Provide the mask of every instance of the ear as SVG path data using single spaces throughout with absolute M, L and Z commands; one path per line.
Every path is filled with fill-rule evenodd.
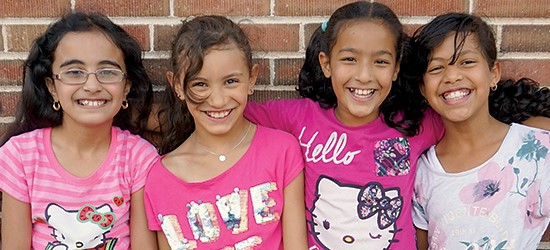
M 258 64 L 254 64 L 251 69 L 250 71 L 249 82 L 249 93 L 252 92 L 253 92 L 253 88 L 256 83 L 257 79 L 259 75 L 259 66 Z
M 492 77 L 491 75 L 492 80 L 491 87 L 496 86 L 500 80 L 501 78 L 501 71 L 500 64 L 497 60 L 491 70 Z
M 326 78 L 330 78 L 331 76 L 330 63 L 330 59 L 328 55 L 324 52 L 320 52 L 318 56 L 320 66 Z
M 174 72 L 170 71 L 169 70 L 166 74 L 167 80 L 172 89 L 176 94 L 178 99 L 179 99 L 182 101 L 186 100 L 185 99 L 185 97 L 183 89 L 183 84 L 180 83 L 178 78 L 176 76 L 175 78 Z
M 132 83 L 132 82 L 127 80 L 125 85 L 124 94 L 124 95 L 125 100 L 127 96 L 131 89 Z
M 55 84 L 52 78 L 46 77 L 44 80 L 48 89 L 49 93 L 50 93 L 54 100 L 54 102 L 59 100 L 59 98 L 57 96 L 56 87 L 55 89 Z
M 419 88 L 422 95 L 426 100 L 425 90 L 425 86 L 423 82 L 419 84 Z
M 398 76 L 398 74 L 400 70 L 400 62 L 397 62 L 394 70 L 394 73 L 392 77 L 392 81 L 396 81 Z

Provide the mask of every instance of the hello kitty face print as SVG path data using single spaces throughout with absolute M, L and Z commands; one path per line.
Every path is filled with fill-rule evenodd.
M 363 186 L 344 185 L 326 176 L 320 176 L 317 183 L 316 196 L 317 197 L 311 210 L 312 215 L 311 228 L 316 241 L 326 249 L 388 249 L 393 242 L 396 234 L 399 230 L 395 224 L 400 215 L 403 201 L 399 188 L 384 188 L 379 182 L 370 182 Z M 338 204 L 337 208 L 329 204 Z

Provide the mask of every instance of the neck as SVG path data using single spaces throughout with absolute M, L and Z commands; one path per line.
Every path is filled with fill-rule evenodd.
M 507 133 L 509 126 L 499 121 L 487 114 L 487 116 L 473 121 L 471 120 L 460 122 L 453 122 L 448 120 L 444 120 L 445 130 L 445 134 L 440 143 L 455 148 L 471 148 L 482 147 L 488 143 L 492 143 L 496 140 L 502 139 Z
M 80 127 L 76 128 L 72 126 L 68 126 L 64 124 L 53 128 L 52 131 L 52 142 L 58 145 L 62 145 L 65 147 L 79 150 L 80 151 L 94 150 L 98 148 L 102 148 L 106 145 L 109 145 L 111 140 L 111 126 L 89 127 Z

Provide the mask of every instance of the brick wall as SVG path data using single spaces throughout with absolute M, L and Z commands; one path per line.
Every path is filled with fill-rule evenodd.
M 4 0 L 0 7 L 0 135 L 7 124 L 12 121 L 20 89 L 21 66 L 33 39 L 46 28 L 49 23 L 66 11 L 73 10 L 99 11 L 109 16 L 136 37 L 142 44 L 147 66 L 158 91 L 165 82 L 164 73 L 167 69 L 169 42 L 182 18 L 202 14 L 219 14 L 228 16 L 235 21 L 241 22 L 249 34 L 257 61 L 262 67 L 261 76 L 253 99 L 260 100 L 296 97 L 295 87 L 297 75 L 303 59 L 305 47 L 312 31 L 331 14 L 334 9 L 352 1 L 346 0 L 159 0 L 53 0 L 49 1 L 33 0 Z M 449 1 L 432 0 L 379 0 L 391 7 L 400 17 L 408 31 L 412 31 L 438 14 L 450 11 L 460 11 L 474 13 L 486 17 L 488 22 L 496 29 L 500 56 L 503 62 L 503 75 L 516 78 L 523 76 L 530 77 L 546 85 L 550 85 L 550 15 L 550 2 L 546 0 L 456 0 Z M 550 249 L 550 243 L 544 243 L 540 246 Z M 544 240 L 550 241 L 550 234 L 546 233 Z

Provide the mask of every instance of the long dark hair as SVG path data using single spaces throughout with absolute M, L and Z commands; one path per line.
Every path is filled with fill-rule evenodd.
M 21 97 L 17 107 L 15 122 L 9 126 L 0 143 L 2 145 L 13 136 L 40 128 L 59 126 L 63 120 L 63 113 L 52 109 L 53 98 L 49 92 L 45 80 L 52 77 L 52 65 L 56 48 L 63 37 L 70 32 L 80 32 L 99 31 L 106 35 L 122 52 L 127 70 L 127 79 L 133 83 L 127 97 L 129 108 L 121 109 L 114 118 L 113 125 L 140 135 L 144 133 L 151 108 L 152 94 L 152 84 L 142 62 L 141 48 L 138 42 L 119 26 L 115 24 L 106 16 L 96 13 L 73 12 L 65 15 L 59 20 L 50 25 L 48 29 L 34 41 L 24 65 Z
M 200 16 L 188 21 L 184 21 L 172 43 L 171 58 L 171 66 L 173 74 L 172 84 L 182 84 L 186 100 L 188 100 L 193 103 L 200 103 L 204 101 L 199 98 L 191 91 L 188 83 L 189 79 L 193 79 L 202 69 L 205 55 L 210 49 L 216 46 L 231 45 L 237 46 L 242 52 L 249 69 L 253 67 L 252 58 L 252 51 L 247 37 L 243 30 L 235 23 L 229 19 L 222 16 L 211 15 L 209 16 Z M 161 140 L 159 146 L 159 153 L 162 154 L 168 153 L 176 148 L 188 138 L 195 129 L 195 125 L 191 115 L 188 110 L 187 105 L 179 99 L 170 85 L 167 85 L 162 100 L 158 117 L 161 125 Z
M 305 60 L 300 72 L 298 90 L 301 96 L 314 100 L 323 108 L 331 108 L 337 106 L 337 100 L 332 85 L 331 79 L 324 76 L 318 58 L 320 51 L 329 55 L 341 32 L 341 28 L 347 23 L 358 20 L 371 20 L 380 21 L 393 35 L 395 42 L 394 46 L 397 52 L 397 63 L 400 63 L 408 57 L 410 47 L 408 45 L 409 39 L 400 21 L 393 11 L 385 5 L 377 2 L 372 3 L 363 1 L 359 1 L 342 6 L 332 14 L 326 25 L 326 29 L 319 27 L 314 33 L 306 50 Z M 384 118 L 385 123 L 389 126 L 396 129 L 405 135 L 410 136 L 418 134 L 424 109 L 421 109 L 419 104 L 422 97 L 420 93 L 414 90 L 416 86 L 409 84 L 400 74 L 392 84 L 391 90 L 387 97 L 380 106 L 380 111 Z

